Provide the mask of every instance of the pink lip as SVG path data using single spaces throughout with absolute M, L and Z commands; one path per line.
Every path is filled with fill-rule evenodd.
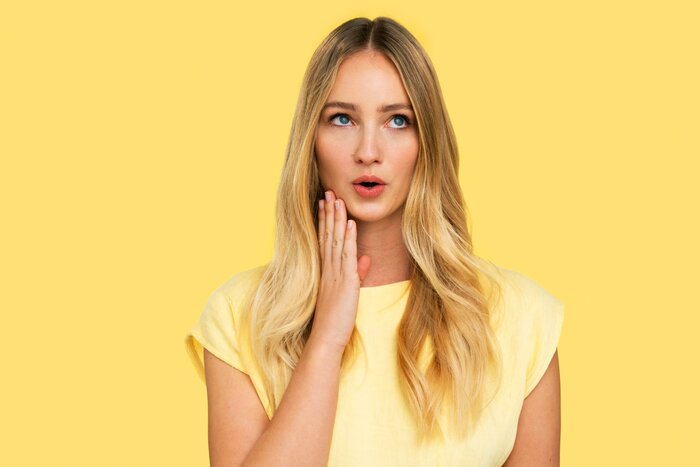
M 366 187 L 362 185 L 358 184 L 353 184 L 355 191 L 361 196 L 367 198 L 373 198 L 379 196 L 383 191 L 386 185 L 378 184 L 371 187 Z
M 365 175 L 353 180 L 352 184 L 358 184 L 364 182 L 372 182 L 384 185 L 386 184 L 383 180 L 375 176 L 369 176 Z
M 383 191 L 386 185 L 384 181 L 378 177 L 365 175 L 358 178 L 353 181 L 353 186 L 356 192 L 361 196 L 365 198 L 373 198 L 379 196 Z M 365 186 L 360 183 L 375 183 L 375 185 L 370 187 Z

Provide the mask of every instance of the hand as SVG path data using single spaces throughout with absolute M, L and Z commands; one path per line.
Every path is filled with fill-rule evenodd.
M 333 191 L 327 191 L 325 200 L 319 201 L 318 233 L 321 261 L 321 275 L 313 325 L 311 334 L 314 338 L 343 350 L 349 341 L 355 324 L 361 282 L 366 277 L 370 264 L 370 258 L 364 255 L 357 259 L 357 231 L 355 221 L 348 220 L 344 202 L 335 198 Z

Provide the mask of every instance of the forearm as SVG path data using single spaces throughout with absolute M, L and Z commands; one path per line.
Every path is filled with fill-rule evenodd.
M 336 411 L 342 351 L 313 338 L 313 334 L 308 341 L 278 408 L 272 419 L 245 459 L 243 466 L 273 466 L 286 465 L 323 466 L 327 465 Z

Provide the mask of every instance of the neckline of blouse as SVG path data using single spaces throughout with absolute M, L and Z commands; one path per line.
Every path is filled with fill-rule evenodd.
M 391 306 L 404 296 L 410 287 L 411 280 L 407 279 L 402 281 L 370 287 L 361 287 L 359 295 L 359 308 L 369 307 L 374 310 L 379 310 L 387 308 Z

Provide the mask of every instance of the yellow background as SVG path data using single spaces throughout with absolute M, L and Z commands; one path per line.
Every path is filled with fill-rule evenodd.
M 293 111 L 303 71 L 316 45 L 334 27 L 350 17 L 388 15 L 403 23 L 420 39 L 435 64 L 460 144 L 462 183 L 470 214 L 477 253 L 536 280 L 566 304 L 566 317 L 560 347 L 563 398 L 562 466 L 687 466 L 697 455 L 700 386 L 697 380 L 699 289 L 698 171 L 700 114 L 698 9 L 689 1 L 383 2 L 367 0 L 351 2 L 255 3 L 219 2 L 5 2 L 0 9 L 0 155 L 2 371 L 0 402 L 0 465 L 108 466 L 207 465 L 205 389 L 185 353 L 183 338 L 202 310 L 209 293 L 237 271 L 265 263 L 271 255 L 275 193 Z

